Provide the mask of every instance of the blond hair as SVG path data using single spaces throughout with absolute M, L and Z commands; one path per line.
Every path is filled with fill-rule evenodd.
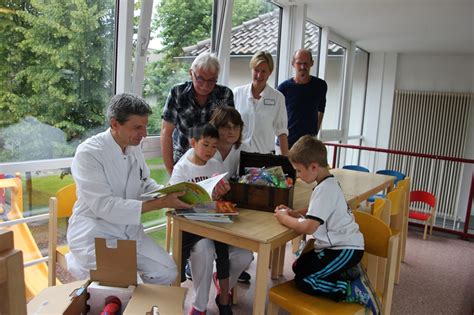
M 263 51 L 257 51 L 252 57 L 250 61 L 250 68 L 253 69 L 259 65 L 259 64 L 264 62 L 268 64 L 271 73 L 272 71 L 273 73 L 274 66 L 273 59 L 270 53 Z
M 305 168 L 309 167 L 311 163 L 316 163 L 322 167 L 328 167 L 327 156 L 327 150 L 325 146 L 321 141 L 310 135 L 305 135 L 298 140 L 292 147 L 289 153 L 288 157 L 291 163 L 302 164 Z

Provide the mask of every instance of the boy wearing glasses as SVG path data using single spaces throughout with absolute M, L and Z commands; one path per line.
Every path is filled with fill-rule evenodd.
M 195 127 L 200 127 L 209 122 L 211 115 L 215 108 L 222 106 L 234 106 L 233 93 L 229 88 L 217 84 L 220 67 L 218 59 L 212 53 L 201 53 L 193 62 L 189 71 L 191 80 L 173 87 L 169 94 L 163 110 L 161 133 L 161 144 L 164 163 L 167 170 L 170 176 L 173 170 L 173 166 L 183 155 L 189 148 L 190 130 Z

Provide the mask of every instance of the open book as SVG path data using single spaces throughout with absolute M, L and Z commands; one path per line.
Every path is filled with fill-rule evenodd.
M 182 182 L 172 185 L 161 188 L 154 191 L 143 194 L 140 196 L 145 198 L 150 197 L 157 198 L 164 195 L 176 192 L 184 191 L 186 194 L 178 198 L 181 200 L 189 204 L 204 204 L 208 203 L 212 201 L 212 192 L 217 183 L 224 178 L 228 172 L 221 174 L 196 183 L 190 182 Z

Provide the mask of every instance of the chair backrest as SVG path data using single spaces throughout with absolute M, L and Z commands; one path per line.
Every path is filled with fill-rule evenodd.
M 391 191 L 387 194 L 387 198 L 390 200 L 391 204 L 391 216 L 397 215 L 401 210 L 401 208 L 403 205 L 403 199 L 402 201 L 403 195 L 403 190 L 399 188 L 395 188 L 395 189 Z
M 56 285 L 56 263 L 58 255 L 57 254 L 57 228 L 58 224 L 57 222 L 58 218 L 71 217 L 74 204 L 77 199 L 76 192 L 76 184 L 70 184 L 58 190 L 55 196 L 50 198 L 49 205 L 49 214 L 48 257 L 49 255 L 48 264 L 48 286 Z
M 376 198 L 374 202 L 374 206 L 373 208 L 372 215 L 380 219 L 385 223 L 390 226 L 390 215 L 391 217 L 390 208 L 390 200 L 382 198 Z
M 398 171 L 392 170 L 379 170 L 375 173 L 383 175 L 387 175 L 396 177 L 395 182 L 396 186 L 397 185 L 399 181 L 404 179 L 406 176 L 406 175 Z
M 66 186 L 62 188 L 56 193 L 57 205 L 57 211 L 58 209 L 57 218 L 71 217 L 72 211 L 74 204 L 77 199 L 76 192 L 76 186 L 74 183 Z
M 362 166 L 356 165 L 346 165 L 341 168 L 351 170 L 365 172 L 370 172 L 369 169 L 366 168 Z
M 354 217 L 359 226 L 359 228 L 364 237 L 365 247 L 365 252 L 379 257 L 386 258 L 383 279 L 383 288 L 375 288 L 382 292 L 382 307 L 381 314 L 390 314 L 393 295 L 398 245 L 399 239 L 399 235 L 392 235 L 391 230 L 387 224 L 374 216 L 364 212 L 358 211 L 354 211 Z
M 388 254 L 388 244 L 389 240 L 392 235 L 391 231 L 388 225 L 378 218 L 374 216 L 364 212 L 358 211 L 353 211 L 355 219 L 359 226 L 359 229 L 364 236 L 364 241 L 365 251 L 369 253 L 380 257 L 387 258 Z
M 411 191 L 410 194 L 410 203 L 413 202 L 422 202 L 428 204 L 430 207 L 435 208 L 436 202 L 436 197 L 432 194 L 428 192 L 420 190 L 416 190 L 418 191 Z

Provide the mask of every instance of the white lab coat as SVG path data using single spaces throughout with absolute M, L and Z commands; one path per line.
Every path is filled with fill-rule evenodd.
M 242 142 L 248 146 L 248 152 L 269 153 L 275 149 L 275 138 L 282 134 L 288 135 L 288 121 L 284 95 L 280 92 L 272 88 L 267 84 L 262 92 L 259 100 L 254 99 L 252 93 L 251 89 L 252 83 L 238 87 L 234 89 L 234 101 L 236 110 L 240 113 L 245 126 L 242 131 Z
M 150 172 L 140 148 L 136 146 L 129 146 L 124 154 L 119 146 L 112 137 L 110 129 L 90 138 L 78 146 L 72 165 L 72 173 L 77 189 L 77 200 L 73 209 L 73 214 L 69 220 L 67 239 L 71 251 L 66 257 L 69 271 L 77 278 L 88 278 L 90 269 L 95 269 L 95 249 L 94 238 L 99 237 L 106 238 L 108 246 L 116 247 L 116 240 L 137 240 L 137 264 L 138 270 L 145 282 L 168 284 L 172 283 L 176 277 L 177 271 L 176 266 L 168 253 L 154 243 L 152 239 L 145 235 L 140 219 L 142 204 L 140 195 L 160 187 L 150 176 Z

